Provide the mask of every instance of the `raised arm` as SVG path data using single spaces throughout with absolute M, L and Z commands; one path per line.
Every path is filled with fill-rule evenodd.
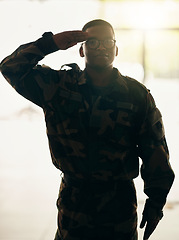
M 88 34 L 81 31 L 68 31 L 53 35 L 51 32 L 44 33 L 42 38 L 41 38 L 36 41 L 32 42 L 22 45 L 18 48 L 10 55 L 3 60 L 0 65 L 0 70 L 6 79 L 16 90 L 18 92 L 25 97 L 41 107 L 45 96 L 44 95 L 45 89 L 48 89 L 48 92 L 50 92 L 50 87 L 54 88 L 54 84 L 59 76 L 55 70 L 37 65 L 39 61 L 43 59 L 45 56 L 58 50 L 64 50 L 69 48 L 73 46 L 79 42 L 86 40 Z

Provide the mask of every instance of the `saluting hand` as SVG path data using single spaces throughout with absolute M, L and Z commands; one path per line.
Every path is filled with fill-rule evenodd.
M 83 32 L 83 31 L 78 30 L 76 31 L 67 31 L 63 32 L 53 35 L 53 40 L 54 38 L 55 43 L 58 47 L 59 49 L 64 50 L 65 50 L 75 45 L 80 42 L 82 42 L 88 39 L 88 37 L 89 37 L 87 32 Z

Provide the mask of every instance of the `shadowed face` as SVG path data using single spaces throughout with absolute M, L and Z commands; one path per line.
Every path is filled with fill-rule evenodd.
M 86 66 L 89 66 L 93 68 L 100 69 L 111 67 L 113 66 L 113 62 L 116 55 L 117 57 L 118 51 L 115 41 L 114 36 L 113 30 L 108 26 L 102 26 L 98 25 L 100 26 L 95 26 L 87 28 L 86 33 L 87 31 L 89 35 L 89 39 L 84 43 L 82 45 L 80 49 L 80 53 L 81 57 L 85 57 Z

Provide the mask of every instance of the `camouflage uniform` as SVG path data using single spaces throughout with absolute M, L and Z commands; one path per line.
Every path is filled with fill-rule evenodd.
M 174 174 L 169 163 L 169 156 L 160 112 L 156 107 L 154 100 L 149 91 L 142 84 L 131 78 L 122 76 L 117 69 L 113 68 L 113 79 L 107 88 L 95 88 L 92 84 L 85 71 L 81 71 L 76 64 L 70 64 L 71 69 L 57 71 L 37 64 L 44 56 L 58 50 L 50 34 L 46 33 L 43 37 L 34 42 L 20 46 L 16 51 L 2 61 L 1 66 L 1 72 L 10 84 L 23 96 L 41 107 L 44 112 L 51 155 L 54 165 L 64 173 L 57 202 L 58 210 L 58 228 L 56 239 L 73 240 L 101 239 L 136 240 L 137 236 L 136 194 L 133 179 L 139 175 L 139 156 L 142 160 L 141 175 L 144 181 L 144 191 L 153 202 L 161 208 L 165 205 L 167 195 L 173 182 Z

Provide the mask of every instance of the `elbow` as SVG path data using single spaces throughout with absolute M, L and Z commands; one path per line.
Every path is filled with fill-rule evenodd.
M 11 75 L 7 68 L 5 67 L 7 66 L 0 66 L 0 70 L 2 74 L 7 81 L 8 82 L 10 83 L 11 82 L 10 78 L 11 80 Z
M 4 75 L 5 70 L 6 68 L 4 63 L 3 65 L 3 60 L 0 64 L 0 72 Z
M 14 68 L 11 65 L 9 61 L 5 58 L 0 64 L 0 71 L 4 77 L 10 85 L 14 86 L 14 81 L 16 77 L 17 74 L 14 72 Z
M 0 71 L 3 75 L 4 71 L 5 73 L 7 68 L 6 61 L 7 63 L 7 57 L 3 59 L 0 64 Z
M 0 71 L 5 78 L 8 79 L 9 71 L 8 67 L 6 63 L 5 58 L 0 64 Z

